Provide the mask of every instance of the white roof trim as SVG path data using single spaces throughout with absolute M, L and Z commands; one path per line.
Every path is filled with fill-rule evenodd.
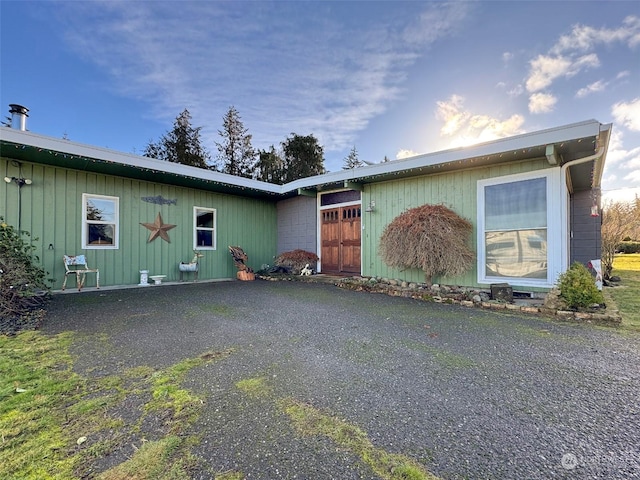
M 176 163 L 172 163 L 98 147 L 81 144 L 5 127 L 0 129 L 0 140 L 24 144 L 39 148 L 57 151 L 79 156 L 120 163 L 125 165 L 229 184 L 276 194 L 285 194 L 301 188 L 310 188 L 325 184 L 334 183 L 408 170 L 416 168 L 434 166 L 476 157 L 492 155 L 593 136 L 597 137 L 601 130 L 601 125 L 596 119 L 582 122 L 459 148 L 420 155 L 404 159 L 354 169 L 337 171 L 297 180 L 284 185 L 277 185 L 197 168 Z
M 249 188 L 277 194 L 281 192 L 281 186 L 255 180 L 176 163 L 159 160 L 142 156 L 124 153 L 109 149 L 82 144 L 40 135 L 26 131 L 22 131 L 10 128 L 0 128 L 0 140 L 29 145 L 33 147 L 65 153 L 74 156 L 83 157 L 112 162 L 143 169 L 155 170 L 182 176 L 208 180 L 240 187 Z

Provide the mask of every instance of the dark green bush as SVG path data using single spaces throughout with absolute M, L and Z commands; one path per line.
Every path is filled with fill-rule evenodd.
M 618 246 L 617 251 L 620 253 L 631 254 L 636 253 L 640 253 L 640 242 L 632 241 L 624 241 Z
M 35 263 L 39 259 L 33 255 L 35 247 L 23 240 L 22 236 L 30 237 L 30 233 L 22 231 L 22 235 L 13 227 L 4 222 L 4 218 L 0 216 L 0 319 L 13 319 L 17 322 L 43 306 L 48 298 L 50 289 L 45 280 L 45 271 Z
M 601 291 L 596 287 L 594 278 L 586 267 L 579 262 L 575 262 L 567 271 L 560 275 L 558 282 L 558 287 L 560 291 L 560 295 L 566 302 L 569 308 L 586 308 L 594 304 L 600 304 L 604 303 L 604 298 Z

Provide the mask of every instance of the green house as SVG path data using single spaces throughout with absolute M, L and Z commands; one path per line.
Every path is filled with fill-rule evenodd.
M 474 268 L 459 277 L 433 279 L 438 283 L 485 288 L 494 283 L 509 283 L 515 290 L 546 291 L 572 262 L 600 259 L 600 183 L 612 127 L 592 120 L 475 145 L 301 179 L 281 186 L 43 136 L 25 130 L 23 118 L 17 128 L 0 128 L 0 166 L 6 178 L 0 184 L 0 214 L 8 224 L 32 233 L 37 256 L 58 290 L 64 279 L 63 255 L 85 254 L 90 267 L 99 267 L 101 286 L 138 285 L 143 270 L 152 275 L 165 275 L 164 281 L 194 280 L 194 274 L 180 271 L 180 263 L 190 263 L 196 250 L 203 255 L 198 262 L 198 280 L 233 279 L 237 272 L 227 246 L 240 245 L 249 256 L 248 264 L 257 270 L 283 252 L 301 248 L 319 255 L 318 272 L 387 277 L 416 282 L 424 281 L 424 273 L 417 269 L 399 270 L 384 265 L 378 254 L 379 239 L 386 226 L 404 210 L 426 204 L 444 204 L 475 225 L 471 242 L 477 258 Z M 88 278 L 87 287 L 95 286 L 94 278 Z

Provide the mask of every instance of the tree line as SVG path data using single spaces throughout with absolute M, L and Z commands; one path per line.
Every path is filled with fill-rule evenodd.
M 218 130 L 220 141 L 216 142 L 217 154 L 215 160 L 202 143 L 201 134 L 202 127 L 193 127 L 189 110 L 185 108 L 176 118 L 173 124 L 173 128 L 164 134 L 156 141 L 149 141 L 144 150 L 144 156 L 170 162 L 178 163 L 276 184 L 283 184 L 302 178 L 325 173 L 323 148 L 313 134 L 303 135 L 293 133 L 280 143 L 279 150 L 273 145 L 267 150 L 254 149 L 251 142 L 252 136 L 245 127 L 238 111 L 232 105 L 223 117 L 222 129 Z M 364 164 L 358 157 L 355 145 L 344 161 L 344 169 L 357 168 Z

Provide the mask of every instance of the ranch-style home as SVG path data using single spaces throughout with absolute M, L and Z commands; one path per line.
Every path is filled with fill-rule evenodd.
M 100 286 L 135 285 L 141 283 L 141 271 L 164 276 L 165 281 L 194 280 L 193 273 L 180 271 L 180 262 L 192 262 L 195 249 L 204 256 L 198 258 L 198 280 L 233 279 L 237 272 L 227 246 L 241 246 L 248 255 L 248 265 L 257 270 L 283 252 L 299 249 L 315 252 L 320 259 L 315 267 L 319 272 L 392 278 L 423 283 L 425 274 L 417 269 L 398 270 L 385 265 L 378 256 L 379 240 L 386 226 L 404 210 L 426 204 L 443 204 L 474 224 L 472 243 L 477 257 L 474 267 L 462 276 L 433 279 L 442 284 L 487 288 L 493 283 L 508 283 L 515 291 L 543 292 L 551 288 L 559 275 L 574 261 L 585 263 L 600 258 L 600 184 L 612 127 L 592 120 L 475 145 L 301 179 L 285 185 L 276 185 L 35 134 L 25 129 L 26 108 L 12 105 L 13 126 L 0 129 L 0 166 L 5 178 L 0 184 L 0 215 L 6 223 L 31 233 L 39 260 L 58 290 L 65 279 L 64 255 L 85 255 L 89 267 L 100 268 Z M 87 287 L 95 287 L 95 276 L 88 275 Z

